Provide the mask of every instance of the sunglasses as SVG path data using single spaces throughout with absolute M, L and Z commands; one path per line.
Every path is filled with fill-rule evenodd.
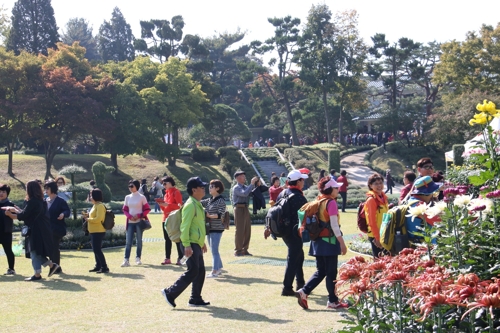
M 211 189 L 216 187 L 213 185 L 209 185 L 210 190 Z
M 428 170 L 433 170 L 433 168 L 434 170 L 433 165 L 426 165 L 422 167 L 423 169 Z
M 127 186 L 129 187 L 130 188 L 136 187 L 135 186 L 131 184 Z

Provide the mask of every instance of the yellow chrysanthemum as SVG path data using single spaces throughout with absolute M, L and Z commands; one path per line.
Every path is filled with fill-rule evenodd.
M 496 115 L 500 110 L 498 110 L 497 111 L 496 106 L 493 102 L 485 100 L 484 99 L 483 104 L 478 104 L 476 107 L 477 110 L 481 112 L 487 112 L 491 114 L 492 115 Z
M 474 124 L 487 124 L 493 118 L 489 114 L 485 112 L 480 112 L 482 113 L 475 114 L 473 119 L 470 120 L 469 123 L 472 126 L 474 126 Z

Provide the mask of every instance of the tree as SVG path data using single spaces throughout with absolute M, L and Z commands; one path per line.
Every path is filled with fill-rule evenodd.
M 112 13 L 111 21 L 104 21 L 99 30 L 99 33 L 97 37 L 98 43 L 98 49 L 101 56 L 104 61 L 118 61 L 133 60 L 135 56 L 134 53 L 135 51 L 132 42 L 134 38 L 130 25 L 126 21 L 119 8 L 115 7 Z
M 155 136 L 156 140 L 150 143 L 151 150 L 161 162 L 167 160 L 170 166 L 175 166 L 177 156 L 179 152 L 178 141 L 178 132 L 179 128 L 185 127 L 189 124 L 196 124 L 203 116 L 202 105 L 208 102 L 205 93 L 201 90 L 201 85 L 193 81 L 191 75 L 187 73 L 186 65 L 187 61 L 182 61 L 172 56 L 168 61 L 160 65 L 158 74 L 154 81 L 154 86 L 142 89 L 140 93 L 146 104 L 146 109 L 150 112 L 149 116 L 154 120 L 151 124 L 150 131 Z M 169 134 L 169 140 L 165 140 L 165 134 Z
M 105 80 L 94 81 L 91 76 L 91 68 L 84 56 L 86 50 L 76 43 L 72 46 L 68 46 L 62 43 L 57 43 L 58 50 L 49 50 L 48 56 L 43 58 L 43 63 L 38 85 L 33 91 L 33 95 L 24 106 L 26 123 L 31 126 L 26 130 L 31 138 L 44 147 L 46 167 L 45 179 L 51 177 L 51 168 L 53 160 L 57 152 L 64 148 L 66 144 L 80 134 L 85 133 L 105 133 L 110 131 L 112 124 L 105 121 L 100 121 L 99 117 L 101 113 L 102 104 L 95 99 L 98 90 L 102 89 L 109 83 Z M 83 72 L 85 68 L 89 69 L 87 73 Z
M 234 138 L 238 139 L 247 140 L 251 138 L 251 133 L 247 126 L 242 121 L 234 109 L 224 104 L 216 104 L 214 107 L 214 111 L 211 116 L 212 125 L 208 127 L 205 125 L 199 124 L 191 131 L 190 135 L 193 140 L 208 143 L 216 143 L 221 146 L 227 146 Z
M 7 14 L 6 13 L 7 10 L 1 4 L 0 9 L 0 43 L 3 44 L 3 43 L 7 37 L 10 29 L 10 20 Z
M 82 46 L 86 49 L 85 57 L 90 60 L 99 60 L 101 59 L 98 52 L 96 39 L 93 35 L 93 29 L 89 25 L 88 21 L 82 18 L 71 18 L 66 25 L 66 29 L 63 33 L 61 37 L 62 42 L 68 45 L 72 45 L 76 40 Z
M 478 90 L 492 93 L 496 93 L 500 91 L 500 62 L 497 60 L 500 55 L 500 23 L 494 28 L 488 25 L 483 25 L 479 32 L 468 32 L 465 41 L 461 42 L 455 40 L 445 43 L 441 46 L 442 52 L 440 59 L 440 63 L 436 65 L 434 79 L 434 83 L 446 85 L 449 91 L 458 94 L 470 92 L 474 90 Z
M 177 56 L 180 48 L 180 41 L 182 40 L 184 23 L 182 16 L 178 15 L 173 17 L 170 23 L 168 20 L 160 20 L 140 21 L 141 29 L 141 39 L 134 40 L 134 45 L 136 50 L 157 59 L 162 63 L 167 60 L 171 56 Z
M 294 61 L 293 57 L 297 46 L 299 31 L 300 19 L 287 16 L 283 18 L 268 18 L 268 22 L 272 24 L 275 28 L 275 32 L 274 36 L 268 39 L 263 43 L 259 41 L 252 42 L 251 45 L 254 54 L 264 54 L 274 50 L 278 53 L 278 59 L 272 58 L 268 64 L 271 68 L 276 64 L 278 68 L 278 73 L 276 77 L 274 86 L 276 91 L 271 94 L 276 102 L 283 105 L 286 112 L 289 128 L 295 145 L 299 144 L 297 133 L 292 113 L 292 107 L 290 103 L 289 96 L 290 92 L 293 88 L 295 75 L 289 70 Z M 268 84 L 266 87 L 271 88 Z
M 12 12 L 12 26 L 7 39 L 7 46 L 8 50 L 12 50 L 18 55 L 22 49 L 30 53 L 37 54 L 41 53 L 47 56 L 48 48 L 55 48 L 59 38 L 58 29 L 54 15 L 54 11 L 50 0 L 18 0 L 14 5 Z
M 27 101 L 32 88 L 32 84 L 37 80 L 41 65 L 39 59 L 35 56 L 23 51 L 19 56 L 15 56 L 13 52 L 6 52 L 4 48 L 0 48 L 0 141 L 6 146 L 8 154 L 8 166 L 7 171 L 10 176 L 14 176 L 12 162 L 12 156 L 14 148 L 19 141 L 25 135 L 23 118 L 24 110 L 23 106 Z

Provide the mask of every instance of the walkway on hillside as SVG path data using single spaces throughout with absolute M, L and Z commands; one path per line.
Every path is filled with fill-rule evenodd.
M 365 151 L 346 156 L 341 159 L 341 170 L 347 170 L 347 177 L 348 181 L 352 183 L 360 186 L 366 188 L 367 184 L 367 180 L 374 172 L 373 170 L 365 166 L 363 163 L 364 158 L 367 152 Z M 393 193 L 398 193 L 401 191 L 402 185 L 397 183 L 393 189 Z M 384 176 L 384 180 L 386 175 L 381 175 Z M 384 183 L 385 186 L 385 180 Z

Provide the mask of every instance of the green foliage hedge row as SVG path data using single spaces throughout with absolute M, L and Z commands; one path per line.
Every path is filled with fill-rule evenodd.
M 337 149 L 333 149 L 328 151 L 328 166 L 329 170 L 334 169 L 338 171 L 340 170 L 340 151 Z
M 193 148 L 191 151 L 191 155 L 193 160 L 199 162 L 204 162 L 211 161 L 215 159 L 215 152 L 216 154 L 215 148 L 202 146 L 198 148 Z

